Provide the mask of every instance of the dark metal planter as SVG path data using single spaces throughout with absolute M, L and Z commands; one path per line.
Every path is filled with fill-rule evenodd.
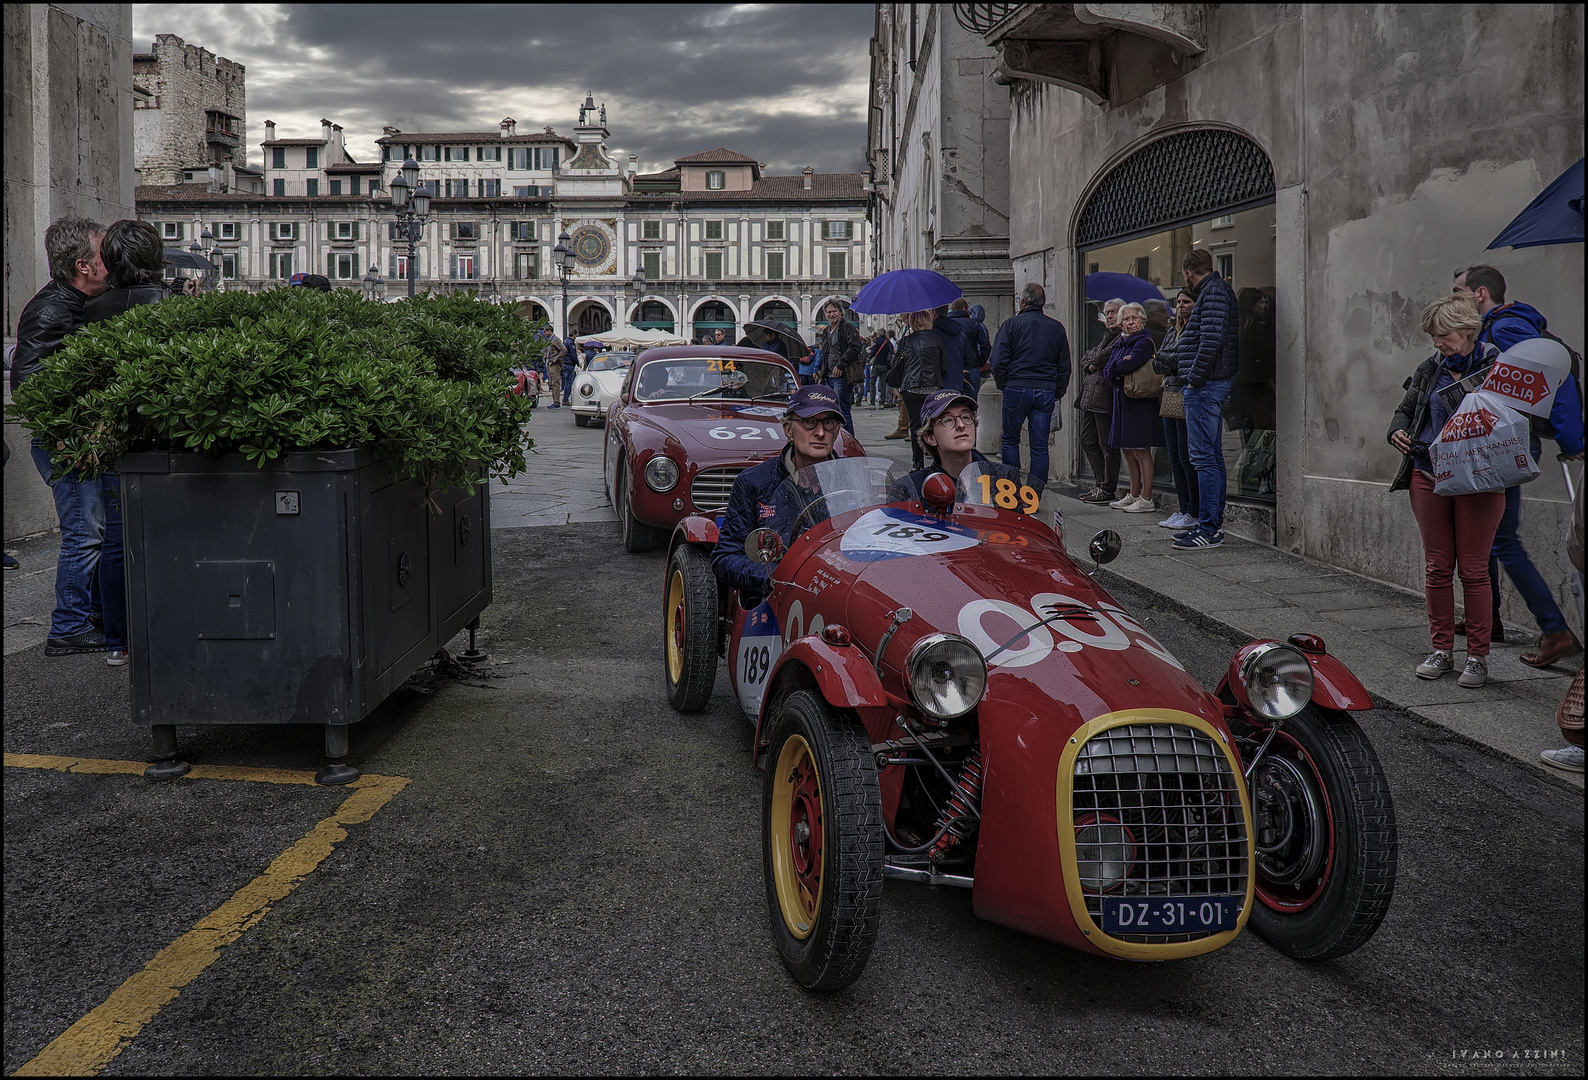
M 425 486 L 415 481 L 393 482 L 382 458 L 369 448 L 325 453 L 290 453 L 262 470 L 237 453 L 216 458 L 191 453 L 134 453 L 118 459 L 123 489 L 133 721 L 151 728 L 155 759 L 147 776 L 180 776 L 189 767 L 176 759 L 175 724 L 324 724 L 329 765 L 318 774 L 322 783 L 346 783 L 359 774 L 342 760 L 348 752 L 348 726 L 364 718 L 461 629 L 478 627 L 478 616 L 491 600 L 489 489 L 483 479 L 473 495 L 449 488 L 427 504 Z

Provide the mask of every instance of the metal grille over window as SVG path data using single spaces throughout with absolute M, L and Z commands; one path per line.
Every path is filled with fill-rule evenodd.
M 1220 129 L 1204 129 L 1177 133 L 1151 143 L 1134 153 L 1104 178 L 1083 209 L 1077 229 L 1076 245 L 1087 248 L 1106 240 L 1166 228 L 1274 197 L 1275 187 L 1272 166 L 1262 148 L 1237 132 Z
M 1089 915 L 1101 927 L 1105 897 L 1187 898 L 1245 896 L 1249 842 L 1240 797 L 1240 782 L 1214 738 L 1188 726 L 1173 724 L 1135 724 L 1111 728 L 1087 741 L 1076 758 L 1072 801 L 1076 838 L 1078 876 Z M 1217 931 L 1169 934 L 1114 933 L 1110 936 L 1126 941 L 1157 944 L 1199 940 Z
M 702 512 L 714 512 L 726 509 L 733 484 L 738 475 L 745 469 L 741 466 L 702 469 L 692 482 L 690 495 L 696 510 Z
M 1017 4 L 953 4 L 955 20 L 964 29 L 974 34 L 983 35 L 1004 19 L 1011 12 L 1021 5 Z

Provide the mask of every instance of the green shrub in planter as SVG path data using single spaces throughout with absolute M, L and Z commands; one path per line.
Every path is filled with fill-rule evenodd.
M 352 290 L 325 292 L 285 287 L 262 293 L 217 293 L 142 306 L 73 334 L 18 391 L 14 401 L 28 425 L 49 449 L 57 467 L 95 474 L 129 451 L 241 452 L 259 466 L 289 451 L 341 450 L 371 445 L 388 458 L 394 477 L 473 490 L 478 470 L 510 478 L 526 467 L 525 453 L 534 447 L 524 428 L 535 399 L 508 394 L 511 368 L 539 355 L 545 343 L 513 306 L 481 302 L 471 292 L 388 304 L 371 302 Z

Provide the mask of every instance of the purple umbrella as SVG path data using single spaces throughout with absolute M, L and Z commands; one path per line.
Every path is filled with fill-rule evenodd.
M 1085 275 L 1085 295 L 1087 299 L 1102 302 L 1117 299 L 1137 303 L 1150 299 L 1165 299 L 1159 288 L 1148 281 L 1133 275 L 1114 272 L 1100 272 Z
M 962 290 L 941 274 L 927 269 L 905 268 L 886 272 L 877 276 L 860 289 L 850 307 L 856 312 L 864 314 L 899 314 L 929 309 L 949 304 L 963 295 Z

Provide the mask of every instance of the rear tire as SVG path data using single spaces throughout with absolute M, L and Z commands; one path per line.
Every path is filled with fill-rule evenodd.
M 688 543 L 680 543 L 669 562 L 664 593 L 664 669 L 671 706 L 682 712 L 696 712 L 705 706 L 713 693 L 718 665 L 718 585 L 708 557 L 704 551 Z
M 651 527 L 639 522 L 635 519 L 632 506 L 630 484 L 626 468 L 620 466 L 618 472 L 618 513 L 624 549 L 630 553 L 643 553 L 651 551 L 654 542 L 654 531 Z
M 881 797 L 869 740 L 855 717 L 835 710 L 814 690 L 797 690 L 776 702 L 763 788 L 763 859 L 771 932 L 783 964 L 802 987 L 815 991 L 835 990 L 851 984 L 863 972 L 879 931 L 884 855 Z
M 1398 853 L 1396 820 L 1388 783 L 1372 745 L 1348 714 L 1311 706 L 1285 722 L 1254 771 L 1251 790 L 1257 858 L 1256 896 L 1248 925 L 1281 952 L 1300 959 L 1323 960 L 1345 955 L 1367 943 L 1383 921 L 1394 892 Z

